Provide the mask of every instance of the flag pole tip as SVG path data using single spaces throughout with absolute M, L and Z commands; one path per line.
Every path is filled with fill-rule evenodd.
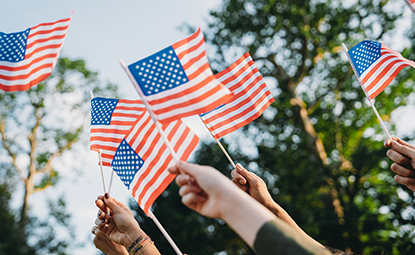
M 123 60 L 120 58 L 118 59 L 122 67 L 125 68 L 127 67 Z
M 90 90 L 91 99 L 95 98 L 94 97 L 92 90 Z

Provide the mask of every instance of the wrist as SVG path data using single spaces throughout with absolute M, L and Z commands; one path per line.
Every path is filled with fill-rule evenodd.
M 147 235 L 140 229 L 134 229 L 134 230 L 127 234 L 125 239 L 123 243 L 122 244 L 127 250 L 129 252 L 139 243 L 143 241 L 146 237 Z

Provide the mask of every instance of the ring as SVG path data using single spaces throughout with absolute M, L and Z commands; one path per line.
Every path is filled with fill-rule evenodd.
M 91 230 L 92 234 L 96 235 L 95 234 L 95 232 L 97 228 L 95 225 Z

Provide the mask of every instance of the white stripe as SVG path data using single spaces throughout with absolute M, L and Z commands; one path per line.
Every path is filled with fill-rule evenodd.
M 112 129 L 115 133 L 116 132 L 119 130 L 121 131 L 125 130 L 129 131 L 128 130 L 132 127 L 128 125 L 123 126 L 125 125 L 91 125 L 91 131 L 95 129 L 105 129 L 111 131 Z
M 8 71 L 1 69 L 0 70 L 0 75 L 2 75 L 10 77 L 14 77 L 20 75 L 26 75 L 32 71 L 34 69 L 46 64 L 49 64 L 53 63 L 54 59 L 55 58 L 48 58 L 33 64 L 28 68 L 17 71 Z
M 248 62 L 252 60 L 252 59 L 253 58 L 249 57 L 245 59 L 239 64 L 230 71 L 224 75 L 220 77 L 216 78 L 221 82 L 222 82 L 229 78 L 233 76 L 244 67 L 247 65 L 248 65 L 248 69 L 244 71 L 244 72 L 242 75 L 246 76 L 245 72 L 246 73 L 249 74 L 251 71 L 252 73 L 255 66 L 249 66 Z M 240 80 L 239 77 L 233 77 L 235 78 Z M 227 85 L 225 85 L 229 88 L 231 86 Z
M 408 65 L 407 64 L 402 62 L 397 62 L 399 63 L 394 64 L 382 78 L 377 82 L 375 86 L 374 86 L 368 91 L 367 91 L 370 97 L 373 93 L 374 93 L 381 87 L 382 87 L 387 80 L 388 79 L 390 78 L 394 71 L 395 72 L 400 66 L 404 65 Z M 365 84 L 365 88 L 367 88 L 367 87 L 369 82 L 368 82 Z
M 43 31 L 52 30 L 58 27 L 62 27 L 69 26 L 71 21 L 71 19 L 68 19 L 70 20 L 58 22 L 52 25 L 42 25 L 45 23 L 40 24 L 38 27 L 34 26 L 37 28 L 32 28 L 31 31 L 32 33 L 40 31 Z
M 201 54 L 205 52 L 206 52 L 205 45 L 204 43 L 197 48 L 192 51 L 187 53 L 179 60 L 182 66 L 183 66 L 189 62 L 192 59 L 199 56 Z M 206 54 L 201 58 L 203 59 L 207 62 Z
M 29 59 L 25 59 L 19 62 L 15 62 L 11 63 L 11 62 L 0 61 L 0 66 L 17 67 L 19 67 L 27 65 L 31 65 L 32 61 L 38 58 L 41 58 L 46 55 L 51 54 L 58 54 L 60 50 L 61 49 L 50 48 L 52 49 L 47 49 L 36 53 L 30 58 Z M 14 76 L 15 71 L 8 71 L 2 70 L 3 74 L 5 75 Z M 51 57 L 53 58 L 49 58 L 39 61 L 42 62 L 47 61 L 47 63 L 52 63 L 50 62 L 56 58 L 57 57 Z M 33 69 L 31 66 L 27 69 L 31 70 Z
M 40 43 L 37 43 L 32 46 L 33 47 L 27 48 L 27 49 L 25 53 L 26 56 L 30 54 L 32 54 L 32 52 L 40 48 L 45 47 L 59 46 L 59 48 L 54 47 L 54 48 L 59 49 L 61 44 L 64 42 L 64 38 L 60 39 L 56 39 Z
M 95 138 L 99 137 L 108 138 L 113 138 L 120 139 L 124 138 L 125 134 L 119 133 L 107 133 L 93 132 L 93 130 L 91 130 L 91 134 L 90 137 L 93 138 L 93 137 Z
M 119 144 L 119 143 L 110 142 L 98 141 L 92 141 L 91 140 L 90 145 L 98 145 L 103 146 L 114 147 L 115 149 L 118 148 Z
M 129 122 L 133 122 L 138 118 L 134 117 L 113 117 L 112 116 L 111 121 L 116 121 Z
M 175 50 L 176 54 L 178 55 L 183 52 L 188 50 L 190 48 L 196 45 L 202 40 L 204 40 L 203 32 L 201 31 L 200 30 L 200 34 L 195 38 L 189 42 L 185 44 L 184 44 L 176 49 Z M 189 36 L 190 38 L 193 34 Z
M 14 80 L 6 80 L 0 79 L 0 84 L 7 85 L 5 86 L 20 85 L 25 85 L 29 83 L 31 81 L 36 79 L 41 76 L 45 74 L 50 74 L 52 70 L 52 68 L 48 67 L 50 68 L 45 68 L 38 71 L 32 74 L 27 78 L 26 79 Z
M 207 58 L 204 57 L 195 62 L 186 69 L 185 72 L 187 76 L 188 77 L 192 76 L 195 72 L 200 72 L 201 67 L 207 63 Z M 209 64 L 208 66 L 206 69 L 205 68 L 201 74 L 198 74 L 198 76 L 202 75 L 202 74 L 206 76 L 213 76 L 213 74 L 211 70 Z

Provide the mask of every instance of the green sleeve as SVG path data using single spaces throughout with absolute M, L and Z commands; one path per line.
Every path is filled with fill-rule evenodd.
M 278 222 L 273 220 L 264 224 L 260 229 L 257 234 L 256 238 L 254 242 L 254 249 L 258 255 L 272 255 L 276 254 L 287 255 L 299 254 L 303 255 L 324 254 L 331 254 L 328 250 L 324 249 L 317 249 L 323 252 L 314 252 L 317 250 L 312 248 L 308 249 L 297 242 L 296 240 L 301 240 L 301 236 L 293 231 L 284 231 L 284 227 Z M 285 232 L 291 232 L 288 236 Z

